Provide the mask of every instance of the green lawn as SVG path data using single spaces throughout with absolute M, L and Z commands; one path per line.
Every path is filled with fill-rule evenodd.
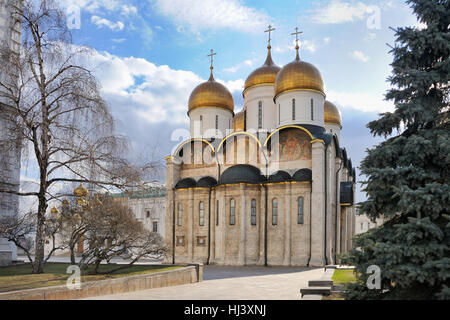
M 345 284 L 349 282 L 355 282 L 356 280 L 355 273 L 354 275 L 353 269 L 336 269 L 333 275 L 332 279 L 334 283 L 334 285 L 340 285 Z
M 16 266 L 4 267 L 0 267 L 0 292 L 4 292 L 53 286 L 64 285 L 70 275 L 66 273 L 67 267 L 71 264 L 59 263 L 47 263 L 45 266 L 45 274 L 31 274 L 32 269 L 31 264 L 25 264 Z M 85 282 L 108 279 L 141 274 L 158 272 L 176 269 L 179 266 L 146 265 L 134 265 L 128 268 L 123 269 L 111 274 L 103 275 L 93 275 L 89 274 L 90 269 L 86 270 L 82 270 L 81 282 Z M 106 272 L 119 266 L 112 263 L 112 265 L 101 265 L 98 272 Z
M 356 281 L 356 278 L 353 269 L 336 269 L 334 273 L 332 278 L 334 286 L 335 285 L 344 285 L 347 283 Z M 328 296 L 323 296 L 322 300 L 344 300 L 341 295 L 340 293 L 335 292 Z

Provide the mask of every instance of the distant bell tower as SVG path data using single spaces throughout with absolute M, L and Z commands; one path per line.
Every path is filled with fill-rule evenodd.
M 20 187 L 20 147 L 21 143 L 16 131 L 12 130 L 11 114 L 9 106 L 11 102 L 0 94 L 0 180 L 0 189 L 19 191 Z M 20 15 L 18 13 L 21 9 L 23 4 L 21 0 L 0 0 L 0 59 L 8 59 L 8 55 L 3 54 L 8 51 L 13 54 L 19 54 L 22 23 Z M 16 217 L 19 209 L 19 201 L 18 196 L 8 193 L 0 193 L 0 217 L 9 216 Z M 0 266 L 10 264 L 12 261 L 17 259 L 17 251 L 15 245 L 5 239 L 0 238 Z M 0 78 L 2 82 L 7 82 L 11 80 L 6 74 L 8 61 L 1 60 Z

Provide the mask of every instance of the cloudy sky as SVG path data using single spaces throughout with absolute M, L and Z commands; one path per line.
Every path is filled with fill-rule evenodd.
M 358 167 L 366 149 L 376 143 L 365 126 L 381 112 L 393 109 L 392 103 L 384 100 L 384 94 L 389 86 L 386 80 L 390 73 L 391 56 L 387 44 L 394 44 L 394 33 L 389 27 L 419 25 L 408 6 L 401 0 L 360 1 L 342 0 L 309 1 L 305 0 L 262 1 L 256 0 L 60 0 L 70 16 L 74 44 L 90 46 L 95 50 L 89 62 L 101 82 L 103 93 L 117 121 L 117 130 L 130 137 L 135 155 L 143 159 L 151 157 L 164 158 L 181 141 L 177 139 L 188 127 L 187 104 L 191 91 L 209 76 L 209 59 L 207 55 L 212 48 L 218 53 L 215 59 L 215 77 L 226 85 L 233 94 L 236 112 L 243 108 L 242 89 L 246 77 L 264 62 L 266 56 L 267 36 L 264 31 L 270 23 L 275 29 L 272 36 L 273 58 L 280 67 L 295 58 L 293 31 L 296 26 L 301 30 L 301 58 L 313 64 L 321 71 L 328 100 L 332 101 L 340 108 L 343 118 L 342 145 L 346 147 L 354 165 Z M 359 192 L 357 200 L 364 200 L 364 195 Z

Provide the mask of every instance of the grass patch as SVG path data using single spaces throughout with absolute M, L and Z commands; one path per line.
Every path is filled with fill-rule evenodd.
M 65 263 L 47 263 L 45 266 L 45 274 L 31 274 L 32 268 L 32 264 L 26 264 L 0 268 L 0 292 L 4 292 L 37 288 L 54 286 L 65 285 L 67 280 L 70 275 L 66 273 L 67 267 L 71 264 Z M 88 273 L 93 269 L 82 270 L 81 279 L 82 283 L 92 281 L 109 279 L 128 276 L 166 271 L 176 269 L 181 267 L 175 266 L 149 265 L 134 265 L 129 268 L 123 269 L 107 275 L 102 274 L 94 275 Z M 99 272 L 106 272 L 119 266 L 115 264 L 105 265 L 99 266 Z
M 344 285 L 351 282 L 356 282 L 356 277 L 353 269 L 335 269 L 335 271 L 332 278 L 334 286 L 335 285 Z M 344 300 L 344 299 L 339 292 L 333 292 L 328 296 L 323 296 L 322 300 Z
M 342 285 L 351 282 L 355 282 L 356 280 L 355 274 L 353 269 L 336 269 L 333 275 L 332 279 L 334 283 L 334 285 Z

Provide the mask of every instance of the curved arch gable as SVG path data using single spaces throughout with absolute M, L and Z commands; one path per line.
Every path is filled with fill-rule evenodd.
M 273 135 L 285 129 L 291 128 L 295 128 L 303 131 L 308 134 L 312 141 L 313 140 L 315 139 L 311 132 L 305 128 L 301 126 L 295 125 L 285 125 L 287 126 L 283 126 L 273 131 L 267 138 L 264 144 L 264 147 L 267 147 L 267 145 Z
M 179 152 L 185 145 L 194 141 L 200 141 L 206 143 L 211 149 L 214 154 L 215 152 L 215 150 L 212 144 L 208 141 L 204 139 L 198 138 L 194 138 L 187 140 L 181 143 L 176 150 L 173 155 L 174 157 L 178 155 Z

